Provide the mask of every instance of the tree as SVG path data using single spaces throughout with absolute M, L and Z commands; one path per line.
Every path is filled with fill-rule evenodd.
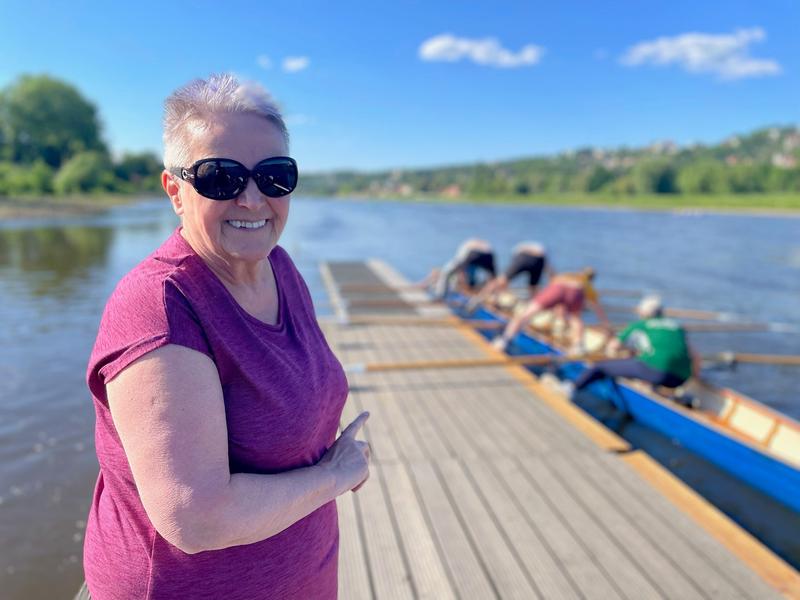
M 709 194 L 730 192 L 730 185 L 724 164 L 711 160 L 702 160 L 687 165 L 680 170 L 677 177 L 677 185 L 682 193 Z
M 589 192 L 597 192 L 603 188 L 612 181 L 615 177 L 614 173 L 601 165 L 596 165 L 587 173 L 584 183 L 584 191 Z
M 128 182 L 130 190 L 143 190 L 152 191 L 160 189 L 160 174 L 163 168 L 162 163 L 156 155 L 150 152 L 143 152 L 139 153 L 126 153 L 114 167 L 114 171 L 117 178 L 123 182 Z
M 81 193 L 95 191 L 110 191 L 115 189 L 115 179 L 110 160 L 106 154 L 99 152 L 84 152 L 74 156 L 63 165 L 56 175 L 54 182 L 55 191 L 60 194 Z
M 675 193 L 675 171 L 674 167 L 670 161 L 665 159 L 645 159 L 635 165 L 632 170 L 631 175 L 637 193 L 647 194 L 652 193 Z
M 21 77 L 0 96 L 0 137 L 6 145 L 6 158 L 17 163 L 30 164 L 40 159 L 53 168 L 58 168 L 73 155 L 85 151 L 106 152 L 106 148 L 100 137 L 101 129 L 95 106 L 80 95 L 78 90 L 69 84 L 45 75 L 35 76 L 26 75 Z
M 35 195 L 40 195 L 52 193 L 53 175 L 53 170 L 41 161 L 38 161 L 29 166 L 0 161 L 0 196 Z

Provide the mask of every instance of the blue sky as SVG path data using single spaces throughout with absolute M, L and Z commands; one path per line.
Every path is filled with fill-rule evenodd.
M 260 82 L 276 96 L 287 114 L 293 141 L 292 152 L 306 171 L 442 165 L 553 153 L 586 145 L 607 147 L 643 145 L 658 140 L 715 142 L 730 134 L 772 124 L 800 124 L 800 3 L 793 0 L 575 2 L 471 1 L 384 2 L 296 0 L 291 2 L 161 2 L 103 3 L 0 0 L 0 87 L 24 73 L 49 73 L 74 84 L 100 108 L 106 138 L 114 150 L 160 150 L 161 104 L 170 91 L 192 78 L 226 70 Z

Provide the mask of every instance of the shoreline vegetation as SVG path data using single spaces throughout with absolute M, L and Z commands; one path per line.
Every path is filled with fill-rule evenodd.
M 774 194 L 668 195 L 660 194 L 629 196 L 610 196 L 595 194 L 548 194 L 521 196 L 463 196 L 456 199 L 437 195 L 418 194 L 412 197 L 401 195 L 380 195 L 343 194 L 330 196 L 309 195 L 304 197 L 333 198 L 342 200 L 373 201 L 432 202 L 446 204 L 507 204 L 561 208 L 583 208 L 603 210 L 636 210 L 672 212 L 703 212 L 800 217 L 800 194 Z M 0 221 L 37 218 L 55 218 L 97 214 L 114 207 L 152 200 L 158 193 L 142 193 L 138 194 L 94 194 L 59 196 L 40 196 L 0 197 Z M 302 201 L 303 195 L 298 195 L 296 199 Z
M 326 196 L 306 195 L 310 197 L 379 201 L 433 202 L 447 204 L 486 204 L 525 205 L 558 208 L 586 208 L 602 210 L 633 210 L 675 212 L 704 212 L 800 216 L 800 194 L 670 194 L 647 194 L 628 196 L 619 196 L 596 194 L 546 193 L 526 196 L 510 195 L 464 195 L 457 198 L 433 194 L 418 194 L 411 196 L 396 194 L 386 194 L 378 196 L 366 194 L 345 194 Z

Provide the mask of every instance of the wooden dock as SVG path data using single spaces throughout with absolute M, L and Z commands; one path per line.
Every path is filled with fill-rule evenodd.
M 557 598 L 747 598 L 800 597 L 799 574 L 657 464 L 540 383 L 523 366 L 500 366 L 349 373 L 351 391 L 342 420 L 344 426 L 364 409 L 372 413 L 364 431 L 372 450 L 371 478 L 360 491 L 340 497 L 340 599 Z M 471 327 L 454 321 L 445 308 L 430 304 L 421 292 L 408 291 L 404 280 L 384 264 L 372 261 L 365 263 L 327 263 L 321 269 L 338 317 L 322 323 L 330 344 L 345 365 L 499 356 Z

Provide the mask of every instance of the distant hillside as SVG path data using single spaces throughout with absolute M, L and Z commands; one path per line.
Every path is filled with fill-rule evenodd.
M 670 141 L 658 142 L 642 148 L 603 149 L 587 147 L 551 156 L 436 168 L 366 172 L 347 171 L 306 175 L 301 178 L 301 193 L 316 195 L 425 196 L 463 197 L 526 196 L 538 194 L 583 193 L 613 195 L 662 194 L 724 194 L 784 192 L 793 193 L 800 192 L 800 129 L 793 126 L 776 126 L 761 129 L 745 135 L 734 135 L 715 145 L 707 146 L 700 144 L 681 147 Z

